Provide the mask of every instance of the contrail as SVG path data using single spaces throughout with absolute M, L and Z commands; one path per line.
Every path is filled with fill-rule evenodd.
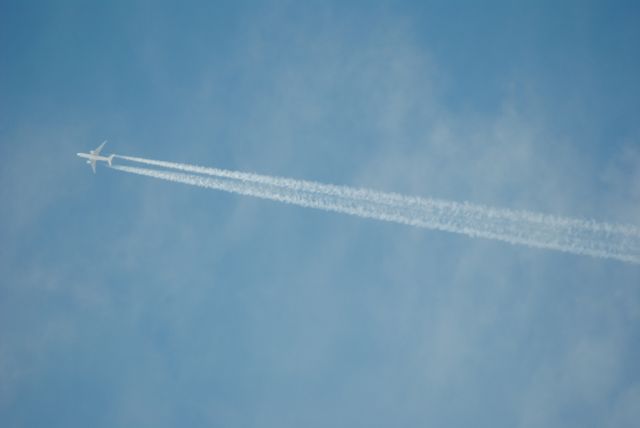
M 380 198 L 384 198 L 390 201 L 405 200 L 405 201 L 415 199 L 415 202 L 419 202 L 419 198 L 415 198 L 389 193 L 382 193 L 369 190 L 344 186 L 340 186 L 274 176 L 270 176 L 244 172 L 234 171 L 224 169 L 207 167 L 135 157 L 114 155 L 121 159 L 133 162 L 166 168 L 192 173 L 209 175 L 246 181 L 250 181 L 267 185 L 283 186 L 291 189 L 322 193 L 330 195 L 360 199 L 371 199 L 380 200 Z
M 478 204 L 460 203 L 436 199 L 409 196 L 388 192 L 382 192 L 366 189 L 328 184 L 302 180 L 215 168 L 135 157 L 115 155 L 115 157 L 134 162 L 192 173 L 209 175 L 246 181 L 250 181 L 267 185 L 281 186 L 296 190 L 320 193 L 347 198 L 370 200 L 379 203 L 400 203 L 407 205 L 429 207 L 436 205 L 444 209 L 456 210 L 462 205 L 472 210 L 477 209 L 489 216 L 494 216 L 516 220 L 526 218 L 532 222 L 540 222 L 553 223 L 559 225 L 589 229 L 601 229 L 605 231 L 614 230 L 619 233 L 640 234 L 640 228 L 634 226 L 609 224 L 524 211 L 495 208 Z
M 479 205 L 405 196 L 397 194 L 276 177 L 123 156 L 117 156 L 122 159 L 187 172 L 180 172 L 123 166 L 112 166 L 117 170 L 208 188 L 279 201 L 296 205 L 350 214 L 363 217 L 464 234 L 474 237 L 479 237 L 597 257 L 610 258 L 640 264 L 640 228 L 629 225 L 617 225 L 541 214 L 532 212 L 493 208 Z

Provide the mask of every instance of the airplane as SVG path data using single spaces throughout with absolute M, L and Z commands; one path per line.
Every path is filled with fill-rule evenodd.
M 109 156 L 100 156 L 100 152 L 107 141 L 105 140 L 96 150 L 92 150 L 88 153 L 77 153 L 77 156 L 88 159 L 86 163 L 91 165 L 94 175 L 96 171 L 96 161 L 106 161 L 110 167 L 111 166 L 113 158 L 115 155 L 113 154 Z

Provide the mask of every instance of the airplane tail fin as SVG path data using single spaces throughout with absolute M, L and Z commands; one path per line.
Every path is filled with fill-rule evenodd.
M 110 166 L 112 165 L 112 161 L 115 155 L 113 154 L 109 156 L 108 159 L 108 165 Z

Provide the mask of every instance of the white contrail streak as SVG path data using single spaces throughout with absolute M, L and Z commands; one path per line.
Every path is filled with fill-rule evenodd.
M 480 210 L 487 215 L 515 220 L 519 220 L 524 217 L 533 222 L 543 222 L 572 227 L 591 229 L 600 229 L 619 233 L 640 234 L 640 228 L 634 226 L 609 224 L 555 216 L 531 212 L 488 207 L 477 204 L 461 203 L 435 199 L 429 199 L 367 189 L 327 184 L 303 180 L 272 176 L 178 163 L 126 156 L 115 155 L 116 157 L 133 162 L 162 167 L 186 172 L 254 182 L 266 185 L 281 186 L 294 190 L 300 190 L 347 198 L 370 200 L 379 203 L 401 203 L 405 205 L 428 207 L 438 206 L 446 210 L 455 210 L 462 206 L 469 210 Z
M 615 225 L 547 215 L 529 212 L 493 208 L 472 204 L 428 199 L 347 187 L 276 177 L 123 156 L 118 156 L 125 160 L 184 171 L 188 173 L 122 166 L 112 166 L 117 170 L 198 186 L 268 199 L 304 206 L 428 228 L 460 233 L 475 237 L 480 237 L 591 256 L 616 259 L 633 263 L 640 263 L 640 228 L 628 225 Z
M 133 162 L 177 170 L 191 173 L 211 175 L 214 176 L 254 182 L 268 185 L 283 186 L 291 189 L 315 192 L 343 197 L 347 197 L 359 199 L 379 199 L 383 197 L 393 201 L 400 199 L 407 200 L 420 199 L 388 193 L 384 193 L 374 192 L 370 190 L 350 187 L 319 183 L 310 181 L 263 175 L 252 173 L 242 172 L 216 168 L 197 166 L 193 165 L 126 156 L 115 155 L 116 157 Z

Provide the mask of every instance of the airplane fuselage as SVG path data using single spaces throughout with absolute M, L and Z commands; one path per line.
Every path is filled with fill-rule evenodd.
M 96 150 L 92 150 L 88 153 L 77 153 L 77 156 L 88 160 L 85 162 L 90 165 L 94 173 L 96 172 L 96 161 L 102 161 L 107 162 L 110 167 L 112 165 L 112 161 L 115 155 L 113 153 L 109 156 L 100 156 L 101 151 L 107 141 L 104 141 Z
M 111 160 L 113 156 L 104 156 L 96 155 L 88 153 L 77 153 L 77 156 L 87 159 L 88 159 L 89 164 L 91 161 L 104 161 L 110 164 L 111 164 Z

